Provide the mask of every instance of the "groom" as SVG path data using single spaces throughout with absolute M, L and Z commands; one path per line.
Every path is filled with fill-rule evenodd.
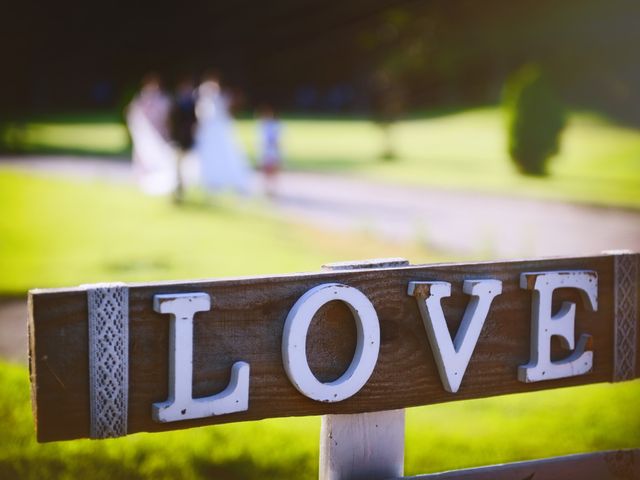
M 178 152 L 176 166 L 176 187 L 174 193 L 174 201 L 177 203 L 182 203 L 184 194 L 184 186 L 181 171 L 181 166 L 184 155 L 193 147 L 197 120 L 195 112 L 194 83 L 186 76 L 178 84 L 173 100 L 170 116 L 170 135 L 172 142 L 176 145 Z

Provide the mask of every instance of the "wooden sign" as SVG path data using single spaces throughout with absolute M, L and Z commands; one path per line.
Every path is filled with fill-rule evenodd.
M 93 285 L 69 289 L 30 291 L 30 361 L 33 403 L 39 441 L 113 437 L 141 431 L 160 431 L 273 417 L 370 412 L 534 390 L 635 378 L 640 371 L 638 323 L 639 255 L 627 253 L 587 257 L 487 263 L 426 265 L 321 272 L 317 273 L 169 283 Z

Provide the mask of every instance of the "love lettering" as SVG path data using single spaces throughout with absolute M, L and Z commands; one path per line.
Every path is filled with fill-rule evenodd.
M 282 360 L 288 379 L 302 395 L 319 402 L 339 402 L 356 394 L 367 382 L 375 369 L 380 347 L 380 330 L 378 317 L 372 302 L 358 289 L 338 283 L 325 283 L 310 289 L 297 300 L 287 315 L 282 336 Z M 587 349 L 591 336 L 584 334 L 576 341 L 574 329 L 575 325 L 576 305 L 572 302 L 564 302 L 556 313 L 551 312 L 554 290 L 561 288 L 575 289 L 580 293 L 586 308 L 596 312 L 598 305 L 598 279 L 595 270 L 528 272 L 520 274 L 520 288 L 532 291 L 530 362 L 517 368 L 517 380 L 527 383 L 582 375 L 590 371 L 593 365 L 593 352 Z M 250 365 L 242 360 L 232 366 L 230 382 L 223 391 L 207 397 L 193 398 L 192 386 L 193 370 L 193 320 L 196 313 L 210 310 L 211 300 L 207 293 L 155 294 L 154 311 L 170 315 L 169 394 L 167 401 L 152 404 L 152 417 L 157 422 L 170 422 L 221 415 L 248 410 L 249 400 Z M 476 279 L 463 281 L 463 292 L 470 297 L 462 321 L 454 338 L 450 335 L 441 303 L 442 299 L 451 295 L 451 283 L 438 281 L 409 281 L 406 294 L 415 298 L 438 369 L 443 387 L 446 391 L 454 393 L 459 389 L 494 299 L 502 293 L 502 282 L 494 279 Z M 336 381 L 320 382 L 310 369 L 306 354 L 307 334 L 314 315 L 324 304 L 336 300 L 344 302 L 352 312 L 357 327 L 357 343 L 354 356 L 347 370 Z M 551 361 L 551 339 L 554 335 L 559 337 L 562 346 L 570 352 L 563 360 Z

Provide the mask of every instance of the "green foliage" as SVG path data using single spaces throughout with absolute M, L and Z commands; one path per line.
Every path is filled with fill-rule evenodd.
M 319 434 L 319 421 L 317 417 L 275 419 L 153 434 L 137 434 L 119 439 L 95 441 L 85 440 L 40 444 L 36 444 L 29 395 L 27 368 L 0 362 L 0 426 L 0 479 L 17 478 L 39 480 L 89 478 L 98 480 L 147 478 L 160 479 L 190 478 L 195 479 L 317 479 Z M 613 385 L 597 385 L 413 408 L 407 411 L 406 440 L 406 474 L 410 475 L 463 467 L 598 450 L 637 447 L 640 443 L 640 412 L 636 403 L 640 393 L 640 381 Z
M 538 67 L 529 65 L 516 72 L 508 81 L 505 87 L 504 102 L 508 112 L 508 128 L 509 154 L 522 173 L 533 175 L 544 175 L 548 172 L 546 165 L 549 158 L 558 152 L 561 133 L 565 125 L 565 111 L 563 105 Z

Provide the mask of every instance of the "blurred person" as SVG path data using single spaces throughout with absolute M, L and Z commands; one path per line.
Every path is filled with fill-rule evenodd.
M 231 98 L 222 91 L 217 75 L 209 74 L 204 79 L 197 92 L 196 113 L 198 121 L 198 126 L 196 136 L 196 150 L 200 160 L 201 181 L 207 190 L 214 192 L 231 189 L 239 193 L 245 193 L 249 192 L 250 172 L 246 156 L 234 136 L 233 121 L 230 114 Z
M 193 82 L 187 76 L 179 82 L 172 102 L 169 126 L 169 130 L 170 138 L 176 149 L 174 199 L 177 203 L 181 203 L 183 199 L 185 186 L 185 180 L 182 172 L 184 168 L 185 158 L 188 152 L 192 150 L 195 140 L 195 136 L 197 125 L 195 95 L 195 88 Z
M 265 188 L 265 192 L 270 196 L 275 196 L 277 175 L 282 163 L 281 144 L 281 134 L 282 128 L 273 108 L 269 105 L 265 105 L 260 109 L 259 134 L 260 143 L 259 158 L 259 165 L 264 176 Z
M 134 174 L 142 190 L 149 194 L 164 194 L 173 191 L 176 183 L 175 166 L 176 160 L 175 153 L 168 141 L 168 124 L 171 101 L 169 97 L 163 90 L 158 75 L 152 73 L 145 76 L 140 92 L 136 95 L 126 109 L 126 121 L 132 139 L 133 155 L 132 159 Z

